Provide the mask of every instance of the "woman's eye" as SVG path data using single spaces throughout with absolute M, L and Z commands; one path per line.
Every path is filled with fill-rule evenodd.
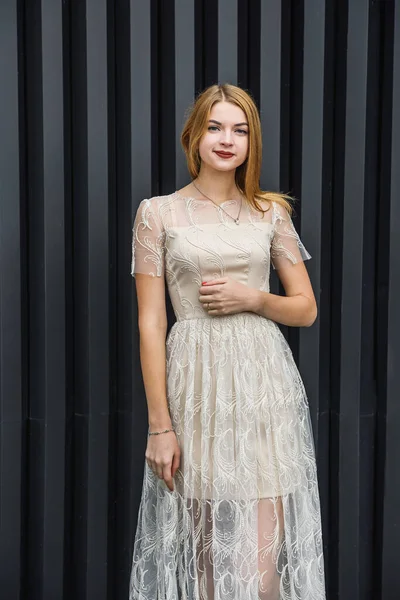
M 248 131 L 243 129 L 238 129 L 234 131 L 242 135 L 247 135 L 248 133 Z M 219 127 L 217 126 L 208 126 L 208 131 L 219 131 Z

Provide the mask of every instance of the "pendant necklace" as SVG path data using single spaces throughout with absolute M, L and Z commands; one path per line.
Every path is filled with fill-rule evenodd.
M 195 187 L 197 191 L 212 202 L 216 206 L 225 212 L 230 218 L 234 220 L 237 225 L 239 225 L 239 218 L 242 206 L 242 196 L 241 199 L 239 211 L 239 212 L 236 218 L 231 215 L 226 211 L 222 207 L 209 197 L 200 190 L 192 180 L 193 187 L 194 186 Z

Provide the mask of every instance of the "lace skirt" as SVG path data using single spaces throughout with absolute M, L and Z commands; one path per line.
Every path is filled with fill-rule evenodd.
M 167 340 L 167 388 L 169 407 L 182 455 L 173 493 L 146 465 L 134 547 L 129 600 L 325 600 L 323 555 L 319 498 L 312 431 L 306 393 L 289 347 L 277 324 L 251 312 L 229 316 L 179 321 L 170 330 Z

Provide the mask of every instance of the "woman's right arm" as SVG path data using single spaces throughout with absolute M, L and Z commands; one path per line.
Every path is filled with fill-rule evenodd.
M 171 422 L 167 404 L 166 389 L 165 349 L 167 324 L 165 301 L 164 278 L 137 273 L 135 277 L 138 306 L 138 322 L 140 338 L 140 359 L 148 406 L 149 431 L 170 428 Z
M 136 288 L 138 304 L 138 320 L 140 339 L 140 360 L 147 401 L 149 428 L 150 432 L 170 429 L 172 425 L 167 400 L 166 373 L 166 343 L 167 321 L 165 301 L 165 284 L 164 277 L 155 277 L 146 274 L 136 273 Z M 146 452 L 146 459 L 149 466 L 159 478 L 164 480 L 169 489 L 173 491 L 173 479 L 180 462 L 180 450 L 174 431 L 155 436 L 149 436 Z

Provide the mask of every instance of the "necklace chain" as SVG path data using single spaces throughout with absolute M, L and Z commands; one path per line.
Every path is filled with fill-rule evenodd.
M 211 198 L 205 194 L 198 188 L 194 182 L 193 180 L 192 183 L 194 187 L 195 187 L 198 192 L 208 199 L 213 202 L 213 204 L 225 212 L 230 218 L 234 220 L 237 225 L 239 225 L 239 217 L 241 212 L 242 206 L 242 196 L 241 198 L 239 212 L 236 218 L 231 215 Z

